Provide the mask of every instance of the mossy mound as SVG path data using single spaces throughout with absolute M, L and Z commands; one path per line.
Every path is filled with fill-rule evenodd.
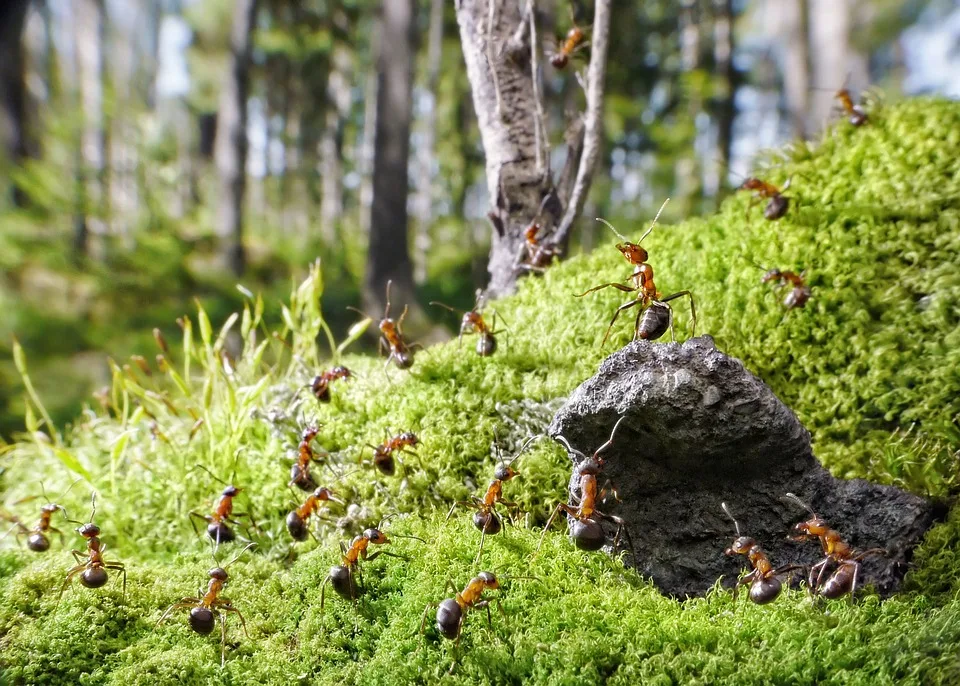
M 103 408 L 85 413 L 66 436 L 49 435 L 38 398 L 28 414 L 28 439 L 3 450 L 5 508 L 31 520 L 42 501 L 16 504 L 25 496 L 60 493 L 80 474 L 84 480 L 59 499 L 75 519 L 87 517 L 91 486 L 99 492 L 97 519 L 110 558 L 125 561 L 129 575 L 125 601 L 115 580 L 102 590 L 86 590 L 74 581 L 57 608 L 59 586 L 74 561 L 57 539 L 44 556 L 13 549 L 0 553 L 2 679 L 11 683 L 407 683 L 442 679 L 455 656 L 451 644 L 419 628 L 426 604 L 444 598 L 447 578 L 461 588 L 481 568 L 512 578 L 500 592 L 506 617 L 469 614 L 452 682 L 769 682 L 928 683 L 960 680 L 960 516 L 955 508 L 918 551 L 905 593 L 882 603 L 870 595 L 853 606 L 841 601 L 814 608 L 800 592 L 788 592 L 772 606 L 755 607 L 722 591 L 682 603 L 667 599 L 615 560 L 574 550 L 558 525 L 534 559 L 539 529 L 552 504 L 564 495 L 569 466 L 561 449 L 542 439 L 522 458 L 505 494 L 530 513 L 526 523 L 487 540 L 480 565 L 473 564 L 479 537 L 465 510 L 444 522 L 448 505 L 487 483 L 496 461 L 490 450 L 495 431 L 512 447 L 551 415 L 543 404 L 564 395 L 597 369 L 604 327 L 624 295 L 611 289 L 579 299 L 572 295 L 630 273 L 617 251 L 607 245 L 524 282 L 517 295 L 493 305 L 510 325 L 494 358 L 482 359 L 454 342 L 420 353 L 411 373 L 382 371 L 382 360 L 346 356 L 358 378 L 333 387 L 333 402 L 323 406 L 298 390 L 320 366 L 315 340 L 324 330 L 319 304 L 323 283 L 317 270 L 293 293 L 280 343 L 261 327 L 256 300 L 218 336 L 201 311 L 185 329 L 185 359 L 168 360 L 150 376 L 118 366 Z M 755 207 L 746 221 L 747 197 L 732 198 L 712 217 L 659 227 L 645 242 L 664 294 L 687 287 L 697 295 L 698 328 L 770 384 L 814 434 L 816 452 L 836 474 L 893 482 L 925 495 L 947 496 L 955 483 L 960 433 L 960 104 L 919 99 L 883 108 L 860 130 L 840 122 L 815 145 L 795 146 L 767 179 L 779 184 L 793 174 L 792 209 L 779 223 L 765 222 Z M 218 635 L 203 637 L 188 631 L 184 610 L 154 628 L 165 607 L 206 584 L 210 548 L 190 528 L 188 512 L 208 509 L 222 487 L 196 464 L 246 488 L 236 507 L 256 514 L 258 547 L 232 567 L 226 595 L 245 614 L 249 639 L 230 618 L 226 666 L 220 668 Z M 333 453 L 336 469 L 315 467 L 319 480 L 359 506 L 341 531 L 322 529 L 319 542 L 290 547 L 282 522 L 293 501 L 286 458 L 304 421 L 323 422 L 318 444 Z M 383 557 L 363 566 L 367 591 L 355 617 L 351 606 L 330 593 L 320 616 L 321 582 L 338 556 L 336 542 L 387 512 L 407 513 L 386 525 L 388 532 L 418 536 L 428 543 L 398 538 L 391 548 L 408 559 Z M 379 442 L 386 432 L 417 431 L 423 443 L 393 479 L 357 466 L 362 444 Z M 804 310 L 786 312 L 751 261 L 780 269 L 806 270 L 814 294 Z M 629 339 L 632 319 L 617 324 L 610 348 Z M 689 334 L 683 300 L 675 301 L 679 336 Z M 238 332 L 242 354 L 223 355 Z M 241 549 L 229 543 L 220 552 L 227 559 Z M 636 237 L 641 227 L 618 226 Z

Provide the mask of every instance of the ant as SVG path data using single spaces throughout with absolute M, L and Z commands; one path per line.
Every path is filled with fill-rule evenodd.
M 319 516 L 320 511 L 324 503 L 330 501 L 345 505 L 344 501 L 339 498 L 329 489 L 325 487 L 320 487 L 307 497 L 304 503 L 289 513 L 286 519 L 287 530 L 295 541 L 304 541 L 310 533 L 308 522 L 309 518 L 315 514 Z
M 214 479 L 224 485 L 224 489 L 213 507 L 211 514 L 206 515 L 191 511 L 188 516 L 196 534 L 200 535 L 195 522 L 198 519 L 207 523 L 207 535 L 217 545 L 235 540 L 236 536 L 229 524 L 237 524 L 235 517 L 247 517 L 255 530 L 257 526 L 253 516 L 250 512 L 233 512 L 233 501 L 244 489 L 225 482 L 218 478 L 208 469 L 200 464 L 195 467 L 205 471 Z
M 69 570 L 60 591 L 57 603 L 75 575 L 80 574 L 80 581 L 83 586 L 89 588 L 100 588 L 108 582 L 108 575 L 106 570 L 111 569 L 121 572 L 123 576 L 123 582 L 122 593 L 125 600 L 126 576 L 125 564 L 117 561 L 107 561 L 103 559 L 103 554 L 107 547 L 100 541 L 100 529 L 93 521 L 96 511 L 96 491 L 91 494 L 92 511 L 88 523 L 83 524 L 75 530 L 87 541 L 87 548 L 86 553 L 76 550 L 71 551 L 78 564 Z
M 359 576 L 362 583 L 362 575 L 359 564 L 360 560 L 367 561 L 372 561 L 381 555 L 385 555 L 404 559 L 403 556 L 384 550 L 368 553 L 369 545 L 385 545 L 392 542 L 382 530 L 383 522 L 376 528 L 368 528 L 352 540 L 349 546 L 340 541 L 341 555 L 341 561 L 339 565 L 332 566 L 321 587 L 321 601 L 320 608 L 322 614 L 325 602 L 325 589 L 329 582 L 334 591 L 343 598 L 351 601 L 356 611 L 358 591 L 354 577 Z M 394 537 L 412 538 L 423 542 L 423 539 L 413 536 L 393 534 Z M 355 615 L 355 632 L 357 629 L 357 619 Z
M 772 283 L 781 288 L 788 285 L 792 286 L 782 302 L 786 309 L 803 308 L 812 295 L 811 289 L 806 283 L 804 279 L 806 272 L 802 271 L 798 274 L 792 271 L 782 271 L 778 269 L 768 269 L 748 258 L 747 259 L 751 264 L 765 272 L 761 280 L 762 284 Z
M 787 493 L 786 498 L 804 508 L 810 515 L 810 519 L 796 524 L 793 528 L 793 534 L 788 540 L 800 541 L 815 539 L 819 539 L 825 557 L 810 568 L 808 579 L 808 587 L 811 593 L 818 593 L 825 598 L 834 599 L 849 593 L 852 601 L 855 595 L 862 558 L 873 554 L 886 555 L 887 551 L 882 548 L 872 548 L 857 554 L 849 544 L 844 541 L 839 533 L 828 526 L 825 521 L 814 512 L 811 507 L 794 494 Z M 823 581 L 827 566 L 832 562 L 837 565 L 835 570 Z
M 550 265 L 554 258 L 561 254 L 560 246 L 544 244 L 538 235 L 542 228 L 538 222 L 534 221 L 524 231 L 525 242 L 519 245 L 516 263 L 516 267 L 529 271 L 542 272 Z
M 333 381 L 339 379 L 348 379 L 353 377 L 353 373 L 346 367 L 338 365 L 329 370 L 324 371 L 313 379 L 309 386 L 313 394 L 319 402 L 329 402 L 331 398 L 329 384 Z
M 572 26 L 566 34 L 563 40 L 554 52 L 549 57 L 551 63 L 554 68 L 558 70 L 563 70 L 577 51 L 588 46 L 589 42 L 586 39 L 586 32 L 577 25 L 572 4 L 569 7 Z
M 502 530 L 502 517 L 495 508 L 498 503 L 510 509 L 517 510 L 518 504 L 503 500 L 502 493 L 503 484 L 519 474 L 511 466 L 533 441 L 541 436 L 537 435 L 529 438 L 525 441 L 517 455 L 508 463 L 504 461 L 498 444 L 497 449 L 500 465 L 496 468 L 493 479 L 488 486 L 482 498 L 473 495 L 470 500 L 455 502 L 451 507 L 447 516 L 448 521 L 458 505 L 476 510 L 473 516 L 473 523 L 476 528 L 481 531 L 481 539 L 475 563 L 479 561 L 486 535 L 495 535 Z
M 838 100 L 851 125 L 858 127 L 862 126 L 868 122 L 868 116 L 860 104 L 854 104 L 850 91 L 846 88 L 842 88 L 835 93 L 834 98 Z
M 476 347 L 477 354 L 482 357 L 487 357 L 493 354 L 497 348 L 496 334 L 502 332 L 495 330 L 497 314 L 494 310 L 492 325 L 488 325 L 483 318 L 482 314 L 483 304 L 483 298 L 482 291 L 478 290 L 474 310 L 463 312 L 458 339 L 458 347 L 462 346 L 462 339 L 465 334 L 478 334 L 479 338 Z M 442 307 L 457 314 L 462 312 L 440 302 L 430 301 L 431 305 Z
M 408 453 L 420 457 L 409 447 L 418 445 L 420 441 L 415 433 L 408 431 L 393 437 L 389 437 L 377 447 L 366 443 L 374 451 L 372 464 L 383 474 L 387 476 L 394 475 L 396 468 L 396 462 L 403 464 L 394 453 Z M 361 451 L 361 465 L 363 460 Z
M 608 222 L 600 218 L 596 218 L 613 231 L 623 241 L 615 246 L 635 269 L 628 280 L 633 280 L 633 286 L 627 286 L 620 283 L 606 283 L 590 289 L 576 296 L 581 297 L 607 287 L 612 287 L 627 293 L 638 293 L 638 297 L 623 304 L 616 310 L 601 343 L 603 347 L 620 313 L 637 305 L 641 307 L 636 317 L 634 339 L 657 340 L 669 329 L 674 340 L 676 339 L 673 324 L 672 308 L 666 303 L 686 295 L 690 300 L 693 334 L 696 328 L 696 313 L 694 297 L 689 290 L 680 291 L 665 297 L 655 288 L 653 267 L 647 262 L 648 252 L 639 245 L 653 230 L 661 213 L 669 200 L 669 197 L 661 207 L 648 230 L 643 234 L 637 243 L 633 243 L 621 234 Z
M 49 501 L 41 483 L 41 490 L 47 503 L 41 507 L 40 516 L 36 524 L 32 529 L 27 526 L 15 515 L 0 512 L 1 516 L 15 525 L 5 535 L 16 529 L 18 543 L 21 536 L 27 535 L 27 548 L 35 552 L 46 552 L 50 547 L 50 541 L 47 534 L 51 532 L 56 532 L 60 536 L 61 544 L 65 542 L 64 534 L 61 530 L 51 525 L 52 515 L 58 511 L 63 512 L 64 518 L 70 521 L 65 508 L 61 505 Z M 31 496 L 18 501 L 16 505 L 33 500 L 36 496 Z M 69 486 L 60 497 L 61 500 L 79 480 Z
M 598 492 L 597 477 L 605 462 L 599 455 L 611 446 L 617 429 L 626 417 L 622 415 L 614 426 L 609 439 L 597 449 L 590 457 L 572 447 L 565 437 L 559 435 L 555 438 L 561 442 L 569 453 L 581 457 L 582 461 L 576 469 L 580 493 L 578 506 L 562 502 L 557 504 L 542 533 L 535 554 L 539 552 L 547 532 L 558 514 L 563 511 L 570 519 L 569 526 L 570 534 L 577 548 L 588 551 L 600 550 L 606 542 L 606 537 L 600 520 L 608 520 L 618 525 L 613 544 L 614 550 L 618 547 L 621 535 L 625 534 L 635 561 L 636 556 L 630 535 L 622 518 L 600 512 L 596 507 Z
M 741 535 L 739 524 L 730 511 L 726 503 L 721 503 L 721 507 L 734 524 L 737 537 L 729 548 L 725 549 L 724 554 L 730 556 L 739 554 L 746 556 L 753 570 L 740 578 L 734 588 L 734 599 L 740 585 L 750 584 L 749 596 L 751 600 L 758 605 L 770 603 L 778 597 L 782 589 L 782 584 L 777 577 L 782 574 L 800 568 L 802 565 L 785 565 L 774 569 L 767 556 L 755 539 Z
M 307 426 L 302 432 L 295 463 L 291 467 L 291 478 L 287 486 L 296 486 L 304 491 L 311 491 L 318 487 L 310 473 L 310 463 L 318 460 L 318 453 L 311 448 L 311 443 L 319 433 L 319 426 Z M 329 453 L 320 450 L 320 456 L 329 457 Z
M 389 317 L 389 310 L 391 305 L 390 296 L 392 280 L 388 280 L 386 288 L 386 303 L 383 317 L 378 324 L 381 335 L 379 346 L 381 354 L 385 346 L 390 352 L 385 364 L 384 370 L 392 360 L 399 369 L 408 369 L 413 365 L 415 348 L 423 348 L 420 344 L 407 344 L 404 340 L 402 334 L 402 323 L 408 312 L 408 306 L 405 305 L 402 314 L 396 321 Z M 354 308 L 348 308 L 358 312 L 364 314 Z
M 200 590 L 197 597 L 186 597 L 168 607 L 155 625 L 155 629 L 175 610 L 190 608 L 189 623 L 192 630 L 201 635 L 209 635 L 214 629 L 216 620 L 214 613 L 219 617 L 221 628 L 221 668 L 225 663 L 226 635 L 225 621 L 227 613 L 235 613 L 239 619 L 245 635 L 249 638 L 243 615 L 226 599 L 219 596 L 228 580 L 227 568 L 235 562 L 248 550 L 257 544 L 250 543 L 222 568 L 214 555 L 214 562 L 218 565 L 208 571 L 209 579 L 207 592 Z
M 752 190 L 754 194 L 747 209 L 748 214 L 756 202 L 764 198 L 769 198 L 769 201 L 765 207 L 763 212 L 765 219 L 773 221 L 778 220 L 784 216 L 788 210 L 790 198 L 782 194 L 789 189 L 792 179 L 788 179 L 782 189 L 770 183 L 754 177 L 749 177 L 735 190 Z

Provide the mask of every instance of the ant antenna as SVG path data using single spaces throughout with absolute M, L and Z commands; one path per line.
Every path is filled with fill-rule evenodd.
M 225 570 L 240 559 L 240 557 L 250 549 L 258 544 L 255 542 L 251 542 L 246 546 L 229 562 L 224 565 L 220 565 L 219 561 L 216 556 L 215 549 L 212 555 L 215 562 L 219 567 Z M 212 544 L 212 538 L 211 540 L 211 546 Z
M 740 255 L 748 262 L 755 267 L 763 271 L 769 271 L 769 269 L 760 264 L 751 258 L 745 253 L 741 252 Z
M 630 241 L 623 235 L 609 222 L 603 218 L 597 217 L 596 220 L 604 224 L 610 229 L 623 241 L 629 243 Z
M 218 477 L 209 469 L 202 465 L 196 464 L 192 469 L 187 472 L 195 470 L 196 469 L 200 469 L 204 471 L 209 475 L 215 480 L 225 486 L 229 486 L 232 484 L 229 484 Z
M 532 436 L 525 440 L 517 454 L 511 461 L 512 462 L 519 458 L 526 450 L 532 442 L 539 438 L 543 438 L 544 434 L 537 434 Z
M 608 440 L 595 451 L 593 458 L 597 459 L 601 452 L 602 452 L 609 448 L 613 443 L 614 436 L 621 423 L 626 419 L 626 415 L 622 415 L 615 424 Z
M 739 528 L 739 524 L 730 511 L 726 503 L 722 501 L 721 506 L 722 508 L 727 515 L 734 523 L 737 537 L 741 537 L 741 533 Z
M 91 501 L 92 509 L 89 521 L 91 524 L 94 520 L 96 509 L 96 491 L 91 491 Z
M 784 497 L 789 500 L 799 505 L 809 513 L 812 517 L 816 518 L 817 516 L 813 509 L 796 495 L 792 493 L 786 493 Z
M 668 203 L 670 199 L 668 196 L 665 200 L 658 211 L 651 225 L 648 230 L 644 233 L 638 241 L 637 244 L 641 243 L 644 238 L 651 233 L 656 225 L 659 218 L 662 212 Z
M 584 453 L 572 447 L 568 440 L 562 435 L 559 434 L 553 438 L 563 444 L 565 448 L 568 452 L 579 456 L 585 460 L 589 459 Z
M 389 314 L 390 304 L 390 294 L 392 283 L 392 279 L 387 281 L 386 292 L 386 305 L 384 314 L 384 318 L 388 318 Z
M 435 306 L 439 306 L 452 312 L 456 314 L 460 314 L 462 312 L 450 306 L 440 302 L 436 301 L 430 301 L 429 304 Z

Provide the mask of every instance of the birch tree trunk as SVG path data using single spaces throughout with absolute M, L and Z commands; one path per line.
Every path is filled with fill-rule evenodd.
M 243 244 L 243 209 L 246 180 L 245 170 L 248 147 L 247 132 L 247 106 L 252 38 L 259 0 L 236 0 L 231 33 L 231 58 L 220 96 L 215 145 L 215 158 L 218 171 L 220 189 L 216 227 L 226 265 L 237 275 L 241 275 L 246 265 Z
M 383 0 L 382 30 L 378 63 L 378 79 L 367 273 L 365 280 L 365 300 L 368 308 L 380 310 L 385 303 L 386 281 L 393 280 L 393 298 L 395 305 L 413 304 L 414 282 L 408 246 L 408 222 L 407 201 L 409 185 L 408 168 L 412 106 L 414 0 Z
M 725 170 L 729 167 L 732 142 L 733 125 L 736 115 L 737 72 L 733 62 L 734 40 L 733 26 L 734 18 L 733 0 L 713 0 L 714 10 L 714 59 L 716 74 L 723 89 L 717 108 L 717 146 L 718 156 Z M 799 3 L 806 0 L 794 0 Z
M 780 30 L 784 44 L 784 61 L 783 68 L 784 92 L 791 122 L 792 132 L 795 137 L 805 138 L 811 129 L 810 110 L 811 69 L 809 45 L 810 41 L 810 16 L 808 0 L 776 0 L 779 8 Z

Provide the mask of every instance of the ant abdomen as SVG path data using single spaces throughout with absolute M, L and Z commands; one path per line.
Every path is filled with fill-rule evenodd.
M 592 519 L 580 520 L 573 519 L 570 523 L 570 534 L 577 548 L 587 551 L 593 551 L 600 550 L 606 542 L 606 537 L 601 525 Z
M 82 585 L 88 588 L 99 588 L 105 585 L 108 580 L 108 573 L 101 567 L 93 567 L 84 571 L 80 576 L 80 580 Z
M 198 606 L 191 609 L 189 616 L 189 623 L 191 628 L 196 632 L 203 635 L 211 634 L 215 626 L 215 618 L 213 613 L 208 607 Z
M 477 354 L 482 357 L 486 357 L 491 355 L 497 350 L 497 342 L 494 336 L 488 333 L 482 333 L 477 341 L 476 350 Z
M 38 552 L 44 552 L 50 548 L 50 540 L 42 533 L 34 533 L 27 538 L 27 546 L 31 551 Z
M 353 580 L 353 576 L 350 571 L 346 566 L 336 565 L 330 568 L 329 579 L 331 584 L 336 593 L 345 599 L 352 600 L 356 598 L 358 594 L 356 586 Z
M 488 512 L 476 511 L 473 516 L 473 522 L 475 527 L 486 535 L 495 535 L 502 530 L 502 523 L 499 516 L 492 512 Z
M 777 220 L 783 217 L 786 213 L 789 207 L 789 198 L 779 194 L 777 194 L 770 199 L 764 210 L 764 217 L 768 220 Z
M 378 457 L 375 457 L 374 463 L 377 469 L 383 474 L 387 476 L 392 476 L 395 474 L 396 468 L 395 462 L 391 454 L 386 453 Z
M 295 511 L 291 511 L 286 518 L 286 525 L 289 533 L 294 540 L 299 541 L 303 541 L 307 539 L 309 531 L 306 521 Z
M 398 350 L 394 352 L 394 358 L 396 366 L 401 369 L 409 369 L 413 364 L 413 354 L 406 350 Z
M 642 339 L 647 340 L 655 340 L 661 337 L 669 328 L 671 321 L 672 313 L 669 306 L 653 300 L 643 314 L 636 334 Z
M 455 599 L 449 598 L 444 600 L 439 604 L 436 615 L 436 627 L 440 634 L 451 640 L 455 640 L 459 636 L 460 628 L 463 616 L 463 610 Z
M 831 599 L 839 598 L 851 591 L 853 579 L 853 568 L 849 566 L 841 566 L 836 572 L 827 579 L 819 589 L 819 594 L 826 598 Z
M 790 290 L 783 302 L 786 309 L 803 308 L 811 295 L 811 291 L 809 287 L 803 286 L 804 287 L 797 286 Z
M 297 463 L 291 466 L 291 483 L 304 491 L 311 491 L 316 489 L 317 485 L 309 473 L 301 464 Z
M 224 522 L 212 522 L 208 524 L 207 531 L 209 537 L 215 542 L 220 543 L 230 542 L 235 540 L 235 535 L 231 528 Z
M 761 605 L 769 603 L 775 600 L 779 595 L 782 589 L 782 584 L 775 576 L 763 579 L 759 579 L 751 584 L 749 595 L 751 600 L 756 604 Z

